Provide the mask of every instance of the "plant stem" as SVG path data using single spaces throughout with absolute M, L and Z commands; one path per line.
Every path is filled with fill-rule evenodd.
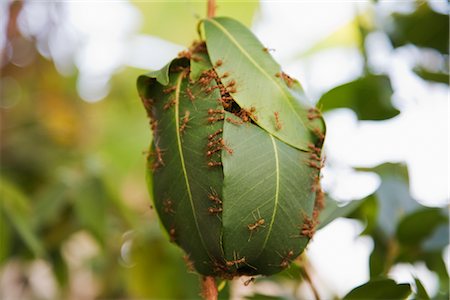
M 298 260 L 301 268 L 300 268 L 302 275 L 307 282 L 310 287 L 312 292 L 313 292 L 315 300 L 320 300 L 320 296 L 317 290 L 317 289 L 312 281 L 310 274 L 311 272 L 311 266 L 307 260 L 306 255 L 302 255 Z
M 218 291 L 217 286 L 215 280 L 215 278 L 211 276 L 204 276 L 202 277 L 201 286 L 201 291 L 202 297 L 206 300 L 217 300 L 218 298 Z
M 207 7 L 207 17 L 209 18 L 213 18 L 215 15 L 216 5 L 216 1 L 214 0 L 208 0 Z

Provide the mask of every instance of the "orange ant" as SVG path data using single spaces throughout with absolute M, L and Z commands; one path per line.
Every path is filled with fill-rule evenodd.
M 215 117 L 208 117 L 208 119 L 207 119 L 209 123 L 213 123 L 215 122 L 224 120 L 225 117 L 222 115 L 223 116 Z
M 228 122 L 235 125 L 239 125 L 243 124 L 243 121 L 239 120 L 236 120 L 229 117 L 227 117 L 226 120 Z
M 310 143 L 309 142 L 308 147 L 309 149 L 319 154 L 320 154 L 321 150 L 321 149 L 315 146 L 314 144 Z
M 175 242 L 176 240 L 176 232 L 175 228 L 172 227 L 169 231 L 170 241 L 171 242 Z
M 168 199 L 167 199 L 163 201 L 163 208 L 164 212 L 168 214 L 173 215 L 175 212 L 173 208 L 173 204 L 172 200 Z
M 151 119 L 150 123 L 151 129 L 154 134 L 157 132 L 158 125 L 158 121 L 155 119 Z
M 216 191 L 211 188 L 210 187 L 211 192 L 208 195 L 209 200 L 210 200 L 220 205 L 222 204 L 222 200 L 219 197 L 219 196 Z
M 247 227 L 250 232 L 250 236 L 248 240 L 250 242 L 253 232 L 257 232 L 260 227 L 265 227 L 265 219 L 261 217 L 259 210 L 260 209 L 257 209 L 258 215 L 258 219 L 254 213 L 254 211 L 252 211 L 252 214 L 254 218 L 256 221 L 255 223 L 248 224 Z
M 210 161 L 207 163 L 208 167 L 222 166 L 222 162 Z
M 325 137 L 325 136 L 321 131 L 319 128 L 315 128 L 314 127 L 313 132 L 321 143 L 324 141 Z
M 286 256 L 281 258 L 283 259 L 282 260 L 280 264 L 280 267 L 284 268 L 288 267 L 291 260 L 294 255 L 294 251 L 293 250 L 289 250 Z
M 190 127 L 187 124 L 189 121 L 190 112 L 188 111 L 186 111 L 184 116 L 182 120 L 182 123 L 179 129 L 179 132 L 182 134 L 186 128 L 186 127 Z
M 215 114 L 223 114 L 225 111 L 221 109 L 210 109 L 212 108 L 208 109 L 208 114 L 212 115 Z
M 313 219 L 309 218 L 306 214 L 304 214 L 303 219 L 303 224 L 301 228 L 300 235 L 303 236 L 307 237 L 310 239 L 312 238 L 315 232 L 315 228 L 318 222 L 316 221 L 314 217 Z
M 221 77 L 222 78 L 226 78 L 230 75 L 229 74 L 228 72 L 224 72 Z
M 256 110 L 256 108 L 252 106 L 252 107 L 249 109 L 242 108 L 239 114 L 239 117 L 245 122 L 249 122 L 252 117 L 256 122 L 258 119 L 254 114 L 254 113 Z
M 157 146 L 155 146 L 155 150 L 154 152 L 149 154 L 149 156 L 154 156 L 156 157 L 155 161 L 154 161 L 152 166 L 152 170 L 155 170 L 159 168 L 160 167 L 165 165 L 163 160 L 162 155 L 163 151 Z
M 186 94 L 192 103 L 194 101 L 195 99 L 195 98 L 194 94 L 193 94 L 191 89 L 188 87 L 186 89 Z
M 234 265 L 237 269 L 238 267 L 238 265 L 246 262 L 245 257 L 243 257 L 239 259 L 236 258 L 236 255 L 235 258 L 235 259 L 231 261 L 226 261 L 226 265 L 229 267 L 233 266 Z
M 290 77 L 290 76 L 283 72 L 279 72 L 274 75 L 277 77 L 283 79 L 288 87 L 290 88 L 292 87 L 294 83 L 294 79 Z
M 171 93 L 176 90 L 176 86 L 172 86 L 172 87 L 167 88 L 162 91 L 164 92 L 162 93 L 167 94 Z
M 208 142 L 207 147 L 210 148 L 215 145 L 221 143 L 223 139 L 221 138 L 220 138 L 216 140 L 210 140 L 212 141 Z
M 173 99 L 171 100 L 164 105 L 163 108 L 165 110 L 167 110 L 176 104 L 176 99 Z
M 282 129 L 282 125 L 279 118 L 279 112 L 274 112 L 275 120 L 276 130 L 280 130 Z
M 245 257 L 239 258 L 238 259 L 238 254 L 237 256 L 236 252 L 233 252 L 233 260 L 229 261 L 225 261 L 226 265 L 226 266 L 230 267 L 234 265 L 236 269 L 239 267 L 239 264 L 244 264 L 256 270 L 257 269 L 253 266 L 247 263 Z
M 222 66 L 223 62 L 221 59 L 220 59 L 216 61 L 215 66 L 215 67 L 219 67 Z
M 212 140 L 213 139 L 218 135 L 223 133 L 223 129 L 218 129 L 217 131 L 212 134 L 211 133 L 208 137 L 208 140 Z
M 224 210 L 220 207 L 209 207 L 208 210 L 209 213 L 215 215 L 219 214 Z
M 189 254 L 185 254 L 187 255 L 183 255 L 183 261 L 184 261 L 189 272 L 194 273 L 195 271 L 194 264 L 190 259 L 190 258 Z
M 322 161 L 318 162 L 319 163 L 313 161 L 309 161 L 308 164 L 308 166 L 315 169 L 320 170 L 323 168 L 323 163 Z
M 316 108 L 310 108 L 308 111 L 307 117 L 310 121 L 321 117 L 321 115 L 320 111 Z

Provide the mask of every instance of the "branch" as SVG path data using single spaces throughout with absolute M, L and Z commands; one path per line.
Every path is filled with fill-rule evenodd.
M 214 0 L 208 0 L 207 7 L 207 17 L 209 18 L 213 18 L 215 15 L 216 5 L 216 1 Z
M 206 300 L 217 300 L 218 298 L 218 290 L 216 285 L 215 278 L 211 276 L 204 276 L 202 277 L 201 286 L 201 291 L 202 297 Z

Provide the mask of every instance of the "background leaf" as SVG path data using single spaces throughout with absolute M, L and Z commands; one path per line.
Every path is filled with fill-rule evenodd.
M 318 105 L 323 112 L 338 108 L 350 108 L 355 112 L 359 120 L 384 120 L 394 117 L 399 114 L 398 110 L 391 105 L 391 98 L 393 91 L 388 77 L 384 75 L 373 75 L 369 74 L 354 81 L 338 86 L 327 92 L 320 98 Z
M 351 291 L 343 298 L 344 300 L 355 299 L 406 299 L 411 292 L 410 284 L 397 284 L 394 280 L 390 279 L 379 279 L 370 281 L 356 288 Z

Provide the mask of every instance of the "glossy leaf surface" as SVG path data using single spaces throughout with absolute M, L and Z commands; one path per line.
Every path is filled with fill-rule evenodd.
M 325 131 L 323 120 L 319 116 L 312 121 L 308 119 L 308 109 L 313 107 L 306 98 L 299 84 L 292 79 L 283 78 L 280 65 L 275 61 L 256 37 L 245 27 L 236 21 L 229 18 L 221 17 L 202 21 L 204 22 L 205 38 L 211 60 L 216 67 L 216 71 L 221 78 L 226 73 L 230 75 L 222 80 L 227 85 L 236 81 L 235 91 L 230 93 L 238 104 L 243 108 L 249 110 L 254 108 L 253 119 L 258 125 L 281 140 L 301 150 L 308 150 L 308 143 L 315 142 L 315 137 L 311 132 L 312 128 L 317 128 L 321 131 Z M 279 122 L 277 119 L 276 114 L 278 114 Z
M 145 99 L 155 100 L 150 112 L 158 123 L 154 137 L 153 155 L 149 160 L 149 173 L 154 167 L 153 180 L 153 189 L 155 206 L 163 224 L 173 241 L 180 245 L 190 256 L 195 263 L 197 270 L 204 274 L 212 273 L 212 261 L 220 260 L 223 256 L 221 248 L 221 220 L 215 215 L 211 215 L 208 211 L 212 204 L 207 195 L 213 191 L 220 193 L 222 181 L 222 173 L 220 168 L 210 168 L 207 164 L 206 152 L 207 136 L 221 128 L 221 122 L 209 125 L 207 121 L 208 116 L 208 109 L 220 109 L 216 100 L 219 96 L 217 90 L 206 96 L 199 85 L 189 83 L 186 70 L 169 74 L 170 81 L 166 87 L 156 83 L 154 79 L 141 76 L 139 85 L 147 88 L 140 92 Z M 189 87 L 194 95 L 202 94 L 202 99 L 191 101 L 186 92 Z M 185 122 L 185 128 L 180 130 Z M 159 159 L 159 152 L 161 156 L 161 162 Z
M 283 260 L 290 260 L 298 256 L 308 241 L 306 237 L 299 235 L 305 219 L 311 220 L 315 198 L 315 194 L 312 189 L 317 171 L 307 165 L 310 153 L 301 151 L 283 143 L 255 125 L 249 123 L 240 125 L 225 122 L 224 129 L 224 140 L 233 152 L 232 156 L 223 151 L 222 157 L 224 168 L 224 185 L 223 189 L 224 203 L 223 223 L 224 231 L 223 241 L 226 259 L 231 261 L 234 256 L 245 257 L 249 273 L 259 273 L 267 275 L 278 272 L 282 269 Z M 260 220 L 264 220 L 264 224 L 255 226 Z M 228 118 L 233 118 L 232 114 L 227 114 Z M 256 227 L 250 231 L 249 227 Z
M 406 299 L 411 292 L 410 284 L 397 284 L 394 280 L 390 279 L 380 279 L 376 280 L 370 281 L 356 288 L 351 291 L 343 298 L 344 300 L 357 299 L 378 299 L 382 300 L 389 299 Z
M 360 120 L 383 120 L 391 118 L 399 114 L 398 110 L 392 106 L 391 99 L 393 91 L 388 77 L 383 75 L 368 75 L 353 81 L 336 87 L 324 94 L 319 101 L 318 105 L 324 112 L 338 108 L 349 108 L 353 110 Z

